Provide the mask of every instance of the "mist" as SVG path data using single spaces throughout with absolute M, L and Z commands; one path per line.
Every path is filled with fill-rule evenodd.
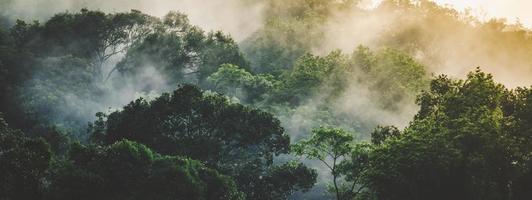
M 57 13 L 68 11 L 69 12 L 77 12 L 83 8 L 94 10 L 100 10 L 106 12 L 126 12 L 132 9 L 138 10 L 157 17 L 162 17 L 171 11 L 179 11 L 187 14 L 192 24 L 197 25 L 208 31 L 213 30 L 222 30 L 229 34 L 237 40 L 243 39 L 261 27 L 263 6 L 260 1 L 252 0 L 2 0 L 0 3 L 0 15 L 7 16 L 13 20 L 20 19 L 29 21 L 34 20 L 46 20 Z
M 285 36 L 281 34 L 268 36 L 280 38 L 275 41 L 287 47 L 293 48 L 294 44 L 304 44 L 299 46 L 316 55 L 325 55 L 334 50 L 341 50 L 345 53 L 350 53 L 359 45 L 367 46 L 374 50 L 390 47 L 405 51 L 425 66 L 428 76 L 435 76 L 445 74 L 453 78 L 463 78 L 478 67 L 483 70 L 494 75 L 495 80 L 511 88 L 530 86 L 532 82 L 532 45 L 529 29 L 518 23 L 511 23 L 505 19 L 479 18 L 468 10 L 460 11 L 428 1 L 396 3 L 392 1 L 383 1 L 378 5 L 368 1 L 364 1 L 356 6 L 348 8 L 329 8 L 324 16 L 312 22 L 307 28 L 304 20 L 288 18 L 282 22 L 297 24 L 306 28 L 295 28 L 289 29 L 294 36 Z M 406 126 L 418 110 L 414 97 L 397 101 L 400 110 L 387 110 L 375 105 L 375 99 L 370 98 L 368 84 L 358 81 L 356 76 L 348 80 L 349 88 L 334 100 L 335 113 L 352 121 L 365 121 L 355 130 L 366 136 L 375 125 L 394 125 L 400 127 Z M 310 99 L 287 116 L 282 117 L 289 132 L 297 139 L 310 130 L 309 125 L 317 126 L 317 122 L 309 119 L 318 114 L 317 109 L 324 100 L 320 95 L 328 92 L 321 92 L 316 96 Z M 282 8 L 273 7 L 274 3 L 266 10 L 278 14 L 283 12 Z M 266 19 L 278 20 L 276 15 L 264 15 Z M 295 40 L 285 39 L 291 37 Z
M 505 19 L 479 19 L 472 12 L 455 10 L 451 7 L 440 6 L 435 3 L 424 1 L 418 4 L 407 4 L 402 8 L 387 5 L 384 3 L 368 10 L 353 10 L 345 12 L 335 12 L 322 27 L 326 37 L 322 45 L 316 47 L 315 52 L 325 52 L 336 49 L 351 51 L 355 45 L 360 44 L 376 48 L 385 46 L 398 48 L 407 51 L 425 65 L 432 74 L 446 74 L 456 78 L 464 78 L 467 73 L 478 67 L 495 75 L 496 80 L 511 88 L 531 85 L 532 81 L 528 78 L 532 73 L 530 46 L 530 34 L 528 28 L 518 22 L 511 23 Z
M 481 29 L 486 26 L 490 19 L 480 19 L 467 11 L 457 11 L 450 7 L 439 6 L 435 3 L 424 2 L 416 5 L 412 4 L 409 9 L 399 10 L 381 5 L 371 1 L 363 1 L 358 6 L 350 10 L 334 11 L 327 18 L 325 23 L 316 27 L 324 36 L 323 41 L 312 47 L 312 52 L 319 54 L 324 54 L 336 49 L 340 49 L 350 53 L 358 44 L 376 48 L 390 46 L 408 50 L 428 67 L 433 74 L 445 74 L 463 78 L 466 73 L 478 67 L 496 75 L 497 80 L 510 87 L 524 86 L 532 84 L 528 77 L 532 72 L 532 65 L 529 59 L 531 53 L 525 50 L 530 45 L 512 41 L 506 42 L 501 46 L 501 38 L 491 38 Z M 99 10 L 106 12 L 122 12 L 134 9 L 156 16 L 161 17 L 172 10 L 177 10 L 187 14 L 192 24 L 197 25 L 207 30 L 221 30 L 229 34 L 238 41 L 242 41 L 263 27 L 270 16 L 265 13 L 270 5 L 267 1 L 247 0 L 181 0 L 177 1 L 167 0 L 150 1 L 146 0 L 115 0 L 111 1 L 99 0 L 92 1 L 82 0 L 5 0 L 0 3 L 0 15 L 7 16 L 11 19 L 34 20 L 45 20 L 59 12 L 75 12 L 83 8 Z M 517 34 L 528 29 L 518 24 L 501 24 L 501 30 L 507 34 Z M 398 38 L 409 32 L 422 36 L 423 41 L 413 41 L 406 38 Z M 431 16 L 422 17 L 424 12 L 432 8 L 437 12 Z M 503 20 L 499 20 L 492 23 L 508 23 Z M 442 20 L 432 23 L 433 18 Z M 409 40 L 414 47 L 409 47 Z M 410 9 L 417 6 L 420 9 Z M 444 16 L 450 13 L 454 16 Z M 528 37 L 526 33 L 522 37 Z
M 162 17 L 173 9 L 188 15 L 191 24 L 209 31 L 220 30 L 229 35 L 244 47 L 240 49 L 251 62 L 250 71 L 264 67 L 253 63 L 253 50 L 245 47 L 259 44 L 261 33 L 272 34 L 266 37 L 295 52 L 309 53 L 320 56 L 326 56 L 332 51 L 338 50 L 350 55 L 360 44 L 376 52 L 390 48 L 405 52 L 425 67 L 423 80 L 439 74 L 446 74 L 454 78 L 463 78 L 469 72 L 478 67 L 485 71 L 493 74 L 496 80 L 511 88 L 532 85 L 532 40 L 530 30 L 519 24 L 510 24 L 502 19 L 482 21 L 466 12 L 461 12 L 426 1 L 396 5 L 387 1 L 379 5 L 372 5 L 368 0 L 349 8 L 327 8 L 325 14 L 317 19 L 312 18 L 307 21 L 282 15 L 284 10 L 284 1 L 278 0 L 267 1 L 251 0 L 92 0 L 3 0 L 0 4 L 0 16 L 7 16 L 12 22 L 16 19 L 45 21 L 57 13 L 66 12 L 77 12 L 83 8 L 113 13 L 136 9 L 153 16 Z M 358 141 L 369 141 L 371 130 L 380 125 L 393 125 L 402 129 L 406 127 L 420 108 L 415 104 L 415 96 L 428 87 L 412 91 L 403 98 L 387 97 L 395 109 L 387 108 L 379 102 L 387 91 L 381 91 L 364 80 L 372 79 L 356 73 L 342 79 L 346 87 L 332 99 L 331 81 L 326 81 L 319 86 L 319 91 L 295 106 L 276 105 L 270 111 L 280 119 L 285 130 L 291 137 L 291 142 L 296 142 L 307 137 L 312 129 L 321 126 L 337 126 L 353 132 Z M 91 87 L 98 88 L 98 94 L 81 95 L 77 91 L 57 89 L 54 83 L 48 84 L 48 73 L 32 73 L 24 88 L 32 88 L 46 91 L 55 90 L 60 103 L 47 107 L 47 114 L 51 114 L 53 125 L 64 126 L 69 121 L 76 121 L 81 131 L 88 122 L 96 121 L 95 112 L 114 112 L 137 98 L 153 99 L 164 92 L 169 92 L 177 87 L 176 81 L 156 63 L 142 61 L 138 71 L 125 75 L 116 73 L 106 82 L 91 80 Z M 329 177 L 327 170 L 316 162 L 304 160 L 306 164 L 319 169 L 318 185 L 313 192 L 294 197 L 320 198 Z M 126 55 L 122 53 L 113 56 L 104 63 L 104 72 L 113 69 Z M 270 31 L 270 23 L 275 20 L 287 23 L 291 30 Z M 60 58 L 51 57 L 42 59 L 43 65 L 58 65 Z M 376 78 L 385 79 L 395 75 L 382 73 Z M 291 67 L 297 62 L 289 58 L 286 64 Z M 325 120 L 329 114 L 337 121 L 333 122 Z M 327 104 L 328 113 L 324 114 L 323 105 Z M 292 157 L 278 158 L 279 162 Z M 389 68 L 399 68 L 403 66 L 385 66 Z M 254 107 L 253 102 L 242 102 Z M 296 37 L 287 37 L 288 31 Z

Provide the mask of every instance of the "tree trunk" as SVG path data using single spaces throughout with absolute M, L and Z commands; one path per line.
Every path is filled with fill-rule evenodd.
M 335 167 L 336 169 L 336 158 L 334 158 L 333 163 L 333 167 L 332 171 L 333 175 L 333 181 L 335 189 L 337 200 L 341 200 L 341 197 L 337 183 L 337 177 Z

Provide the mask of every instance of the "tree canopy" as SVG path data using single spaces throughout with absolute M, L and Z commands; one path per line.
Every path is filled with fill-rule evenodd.
M 123 139 L 127 139 L 145 144 L 162 154 L 185 156 L 205 162 L 207 166 L 213 167 L 221 172 L 234 178 L 241 191 L 245 191 L 247 198 L 262 199 L 270 199 L 276 196 L 284 196 L 298 189 L 309 189 L 315 181 L 315 172 L 301 165 L 286 165 L 279 167 L 273 165 L 274 156 L 289 153 L 290 149 L 288 136 L 280 125 L 280 121 L 268 113 L 255 109 L 231 102 L 225 97 L 219 94 L 205 92 L 192 85 L 183 85 L 171 94 L 165 94 L 151 101 L 137 99 L 126 106 L 120 111 L 114 112 L 94 123 L 93 128 L 93 138 L 106 144 L 111 144 Z M 293 178 L 289 185 L 275 179 L 278 173 L 284 173 L 285 178 Z M 281 187 L 273 184 L 286 185 Z
M 229 32 L 209 29 L 194 15 L 189 19 L 185 12 L 172 11 L 161 17 L 150 16 L 138 10 L 123 12 L 84 9 L 51 14 L 47 20 L 15 20 L 6 9 L 16 1 L 0 2 L 0 163 L 0 200 L 104 199 L 191 199 L 195 200 L 236 199 L 280 200 L 285 199 L 394 200 L 454 199 L 461 200 L 528 200 L 532 195 L 532 87 L 515 87 L 529 81 L 531 65 L 532 32 L 521 23 L 510 24 L 500 18 L 482 22 L 467 11 L 461 12 L 428 0 L 384 0 L 372 9 L 364 8 L 364 0 L 268 0 L 262 1 L 232 0 L 221 6 L 243 5 L 259 15 L 259 19 L 248 19 L 256 29 L 246 37 L 233 39 Z M 222 12 L 225 16 L 212 22 L 223 24 L 238 13 Z M 203 18 L 211 10 L 200 7 Z
M 530 89 L 524 88 L 509 90 L 494 82 L 491 75 L 478 70 L 469 74 L 466 80 L 453 80 L 441 75 L 432 81 L 430 90 L 423 93 L 418 99 L 421 109 L 409 126 L 397 136 L 380 139 L 370 158 L 372 165 L 369 181 L 378 198 L 388 199 L 524 199 L 530 195 L 527 181 L 529 174 L 529 149 L 528 139 L 529 135 L 522 131 L 525 125 L 520 123 L 528 118 L 517 114 L 516 110 L 527 109 L 523 103 L 527 97 L 523 96 Z
M 69 154 L 69 160 L 65 162 L 59 162 L 57 167 L 51 170 L 52 175 L 49 195 L 49 199 L 70 199 L 74 198 L 85 199 L 144 199 L 148 198 L 165 199 L 228 199 L 235 200 L 244 199 L 243 195 L 236 187 L 232 179 L 219 173 L 215 170 L 206 167 L 198 161 L 180 157 L 159 155 L 140 143 L 123 140 L 106 147 L 92 146 L 85 146 L 75 143 Z

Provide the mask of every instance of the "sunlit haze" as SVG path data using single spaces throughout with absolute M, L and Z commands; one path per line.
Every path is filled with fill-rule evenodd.
M 447 4 L 461 11 L 470 8 L 473 14 L 482 19 L 497 18 L 506 18 L 510 22 L 514 22 L 518 20 L 524 25 L 528 27 L 532 27 L 532 14 L 529 9 L 532 8 L 532 1 L 528 0 L 434 0 L 439 4 Z
M 0 0 L 0 200 L 188 199 L 193 200 L 404 200 L 419 199 L 442 200 L 532 200 L 532 4 L 532 0 Z

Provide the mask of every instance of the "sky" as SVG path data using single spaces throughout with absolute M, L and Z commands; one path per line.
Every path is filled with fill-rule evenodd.
M 188 14 L 194 24 L 201 24 L 205 28 L 218 30 L 222 28 L 227 31 L 233 33 L 237 39 L 241 39 L 256 29 L 258 25 L 255 19 L 260 18 L 260 5 L 255 7 L 251 6 L 241 5 L 242 0 L 0 0 L 0 14 L 8 13 L 21 19 L 30 20 L 36 18 L 41 20 L 50 17 L 51 14 L 68 10 L 76 10 L 83 7 L 101 9 L 105 11 L 126 11 L 132 8 L 139 9 L 152 15 L 161 16 L 169 11 L 178 9 Z M 481 19 L 500 18 L 506 18 L 511 22 L 515 22 L 517 18 L 524 25 L 529 28 L 532 28 L 532 12 L 529 11 L 532 7 L 532 0 L 432 0 L 442 5 L 447 4 L 457 9 L 462 11 L 467 8 L 471 8 L 473 14 Z M 375 5 L 382 0 L 363 0 L 367 3 L 371 2 Z M 52 9 L 41 9 L 44 7 L 50 8 L 49 5 L 53 5 Z M 218 19 L 230 19 L 222 22 Z M 123 5 L 129 5 L 126 10 Z M 8 9 L 1 9 L 4 5 Z
M 447 4 L 452 6 L 459 10 L 463 10 L 467 8 L 471 8 L 476 15 L 482 19 L 493 18 L 493 17 L 500 18 L 507 18 L 509 22 L 514 22 L 518 19 L 524 25 L 529 28 L 532 28 L 532 12 L 530 12 L 532 8 L 532 0 L 434 0 L 439 4 Z
M 477 17 L 483 20 L 488 20 L 492 18 L 505 18 L 512 23 L 518 20 L 525 26 L 532 29 L 532 12 L 529 11 L 532 9 L 532 0 L 431 0 L 440 5 L 448 5 L 460 11 L 463 11 L 467 9 L 470 9 L 472 13 Z M 367 0 L 371 2 L 369 7 L 379 5 L 377 4 L 383 0 Z
M 4 15 L 16 19 L 45 21 L 54 14 L 67 11 L 72 12 L 78 11 L 82 8 L 86 8 L 108 12 L 126 12 L 131 9 L 135 9 L 151 15 L 161 17 L 169 12 L 177 10 L 186 13 L 192 24 L 197 25 L 207 30 L 222 30 L 226 32 L 231 33 L 234 38 L 241 40 L 259 28 L 261 24 L 256 22 L 261 18 L 261 4 L 241 3 L 244 2 L 253 2 L 256 0 L 0 0 L 0 16 Z

